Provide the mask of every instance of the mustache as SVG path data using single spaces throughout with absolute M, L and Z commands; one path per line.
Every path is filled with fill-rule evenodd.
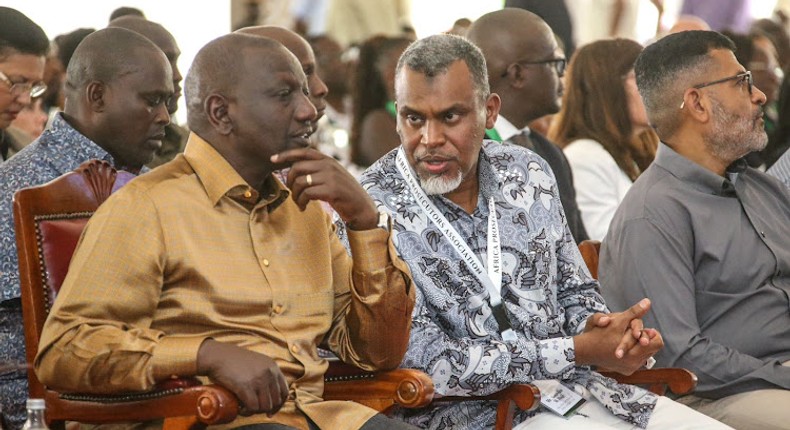
M 414 157 L 416 161 L 433 160 L 444 160 L 448 161 L 451 160 L 455 160 L 457 157 L 451 154 L 446 154 L 438 151 L 424 150 L 423 151 L 415 152 Z

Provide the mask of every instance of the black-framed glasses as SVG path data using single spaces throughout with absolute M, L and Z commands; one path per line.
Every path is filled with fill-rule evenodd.
M 23 83 L 14 83 L 2 72 L 0 72 L 0 80 L 9 87 L 9 91 L 12 97 L 17 97 L 27 93 L 32 98 L 40 96 L 47 90 L 47 86 L 44 82 L 32 83 L 27 82 Z
M 693 88 L 698 89 L 734 80 L 736 80 L 740 83 L 745 82 L 747 85 L 750 96 L 752 93 L 753 84 L 751 71 L 747 71 L 745 72 L 739 73 L 733 76 L 725 78 L 710 82 L 694 85 Z
M 691 88 L 699 89 L 714 85 L 736 80 L 739 84 L 746 82 L 749 95 L 752 95 L 753 87 L 753 83 L 751 71 L 745 71 L 732 76 L 713 81 L 695 85 Z M 685 105 L 685 101 L 684 99 L 680 106 L 680 109 L 683 109 Z
M 567 65 L 567 60 L 564 58 L 555 58 L 546 60 L 538 61 L 518 61 L 510 64 L 504 72 L 502 73 L 501 77 L 506 77 L 511 66 L 515 64 L 526 65 L 534 65 L 547 64 L 553 67 L 560 78 L 564 75 Z

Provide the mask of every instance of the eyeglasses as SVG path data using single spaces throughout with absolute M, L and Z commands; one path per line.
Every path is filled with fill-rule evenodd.
M 548 64 L 553 66 L 558 76 L 561 77 L 564 75 L 566 68 L 567 64 L 567 60 L 564 58 L 554 58 L 556 59 L 551 59 L 539 61 L 518 61 L 509 65 L 506 70 L 502 73 L 501 77 L 506 77 L 511 66 L 515 64 L 526 65 L 531 65 Z
M 25 82 L 23 83 L 13 83 L 4 73 L 0 72 L 0 80 L 9 87 L 9 91 L 12 97 L 18 97 L 24 94 L 29 94 L 31 98 L 34 98 L 40 96 L 45 92 L 47 88 L 46 84 L 42 82 L 34 83 Z
M 713 81 L 695 85 L 691 88 L 699 89 L 714 85 L 723 83 L 735 80 L 740 84 L 745 82 L 747 84 L 748 92 L 751 96 L 753 88 L 753 84 L 751 71 L 746 71 L 733 76 Z M 680 106 L 682 110 L 685 104 L 685 99 Z

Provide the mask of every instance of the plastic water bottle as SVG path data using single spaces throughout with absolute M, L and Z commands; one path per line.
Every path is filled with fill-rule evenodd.
M 45 405 L 44 399 L 27 399 L 27 419 L 22 428 L 22 430 L 49 430 L 44 417 Z

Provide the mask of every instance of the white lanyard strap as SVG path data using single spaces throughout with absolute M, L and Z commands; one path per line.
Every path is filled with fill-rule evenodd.
M 404 150 L 400 147 L 396 159 L 396 166 L 401 174 L 420 207 L 450 243 L 479 281 L 485 286 L 489 293 L 489 303 L 494 317 L 499 325 L 503 339 L 512 341 L 516 339 L 515 334 L 506 315 L 501 299 L 502 269 L 500 236 L 496 216 L 496 209 L 493 197 L 489 199 L 488 234 L 488 259 L 488 271 L 484 270 L 481 262 L 462 237 L 441 212 L 435 207 L 418 182 L 409 165 Z

